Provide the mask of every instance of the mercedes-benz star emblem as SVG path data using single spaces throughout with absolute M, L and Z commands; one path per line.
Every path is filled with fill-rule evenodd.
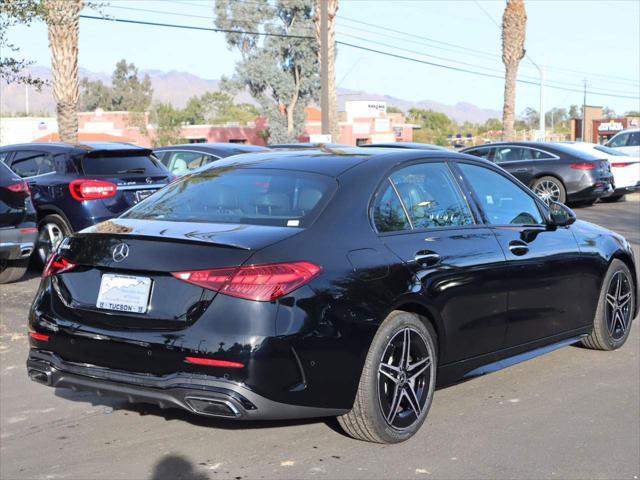
M 126 259 L 129 253 L 129 246 L 125 243 L 120 243 L 113 248 L 112 253 L 113 260 L 116 262 L 120 262 Z
M 153 181 L 154 180 L 150 177 L 147 177 L 145 181 L 146 181 L 147 184 L 151 184 Z

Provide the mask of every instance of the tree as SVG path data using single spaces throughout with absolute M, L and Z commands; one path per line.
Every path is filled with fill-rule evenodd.
M 231 122 L 235 122 L 243 124 L 253 121 L 260 115 L 255 106 L 245 103 L 239 104 L 235 104 L 232 97 L 229 93 L 222 91 L 208 92 L 200 96 L 194 96 L 189 99 L 185 108 L 183 111 L 185 124 L 200 124 L 204 123 L 215 124 L 222 124 Z
M 112 110 L 116 111 L 118 110 L 138 112 L 142 112 L 148 109 L 151 104 L 152 96 L 153 92 L 149 76 L 145 75 L 141 82 L 138 76 L 138 68 L 132 63 L 127 64 L 126 60 L 123 59 L 116 64 L 115 70 L 112 76 Z
M 630 110 L 632 111 L 628 111 L 623 115 L 626 117 L 640 117 L 640 111 L 636 110 Z
M 111 85 L 106 85 L 100 80 L 91 81 L 87 78 L 83 78 L 81 82 L 82 93 L 80 99 L 81 109 L 88 111 L 92 111 L 98 108 L 108 111 L 118 111 L 141 112 L 147 111 L 151 104 L 153 92 L 150 78 L 147 74 L 140 80 L 137 67 L 132 63 L 128 63 L 123 59 L 117 63 L 111 79 Z
M 390 104 L 387 108 L 387 113 L 404 113 L 401 109 L 395 106 L 391 105 Z
M 527 129 L 531 130 L 535 129 L 539 122 L 540 117 L 539 112 L 535 109 L 527 107 L 523 113 L 522 118 L 525 124 Z
M 527 17 L 525 7 L 524 0 L 507 0 L 507 4 L 503 14 L 502 25 L 502 60 L 505 66 L 505 80 L 503 110 L 504 140 L 513 140 L 514 136 L 515 106 L 517 73 L 520 61 L 525 56 L 525 50 L 524 45 L 525 41 Z
M 156 135 L 153 141 L 155 147 L 161 146 L 178 144 L 185 142 L 181 135 L 181 129 L 184 122 L 184 115 L 182 111 L 174 107 L 169 103 L 159 103 L 153 109 L 151 115 L 152 122 L 154 122 L 156 127 L 155 130 Z
M 79 95 L 78 64 L 79 15 L 83 6 L 84 0 L 44 0 L 43 6 L 46 10 L 45 14 L 48 28 L 48 34 L 52 57 L 53 97 L 56 101 L 57 120 L 60 139 L 64 142 L 77 143 L 78 124 L 77 111 Z
M 495 118 L 489 118 L 485 123 L 482 128 L 485 132 L 488 131 L 498 131 L 503 129 L 503 125 L 501 121 L 499 119 Z
M 250 3 L 231 0 L 216 0 L 215 7 L 216 18 L 215 23 L 218 28 L 256 32 L 262 31 L 279 36 L 262 37 L 253 33 L 225 33 L 228 45 L 239 50 L 242 59 L 237 64 L 233 80 L 236 85 L 248 88 L 252 96 L 258 101 L 263 115 L 268 118 L 270 140 L 274 142 L 294 142 L 304 129 L 304 108 L 312 101 L 317 100 L 319 87 L 319 76 L 317 44 L 309 34 L 313 27 L 313 0 L 278 0 L 273 4 L 265 0 L 257 0 Z
M 39 89 L 46 83 L 42 80 L 34 77 L 24 71 L 33 62 L 21 57 L 19 47 L 9 42 L 7 35 L 8 28 L 17 24 L 30 25 L 33 21 L 44 18 L 44 9 L 41 0 L 2 0 L 0 3 L 0 78 L 8 83 L 16 82 L 23 83 L 34 86 Z
M 440 145 L 447 145 L 448 135 L 453 134 L 458 131 L 459 128 L 457 124 L 445 114 L 431 110 L 427 110 L 415 108 L 411 108 L 408 112 L 408 122 L 420 125 L 420 129 L 414 133 L 414 139 L 416 142 L 433 143 Z
M 106 110 L 110 110 L 112 101 L 111 88 L 105 84 L 100 80 L 91 81 L 85 77 L 80 82 L 80 87 L 81 91 L 80 95 L 79 108 L 83 111 L 94 111 L 99 108 Z
M 315 0 L 315 29 L 317 42 L 320 44 L 320 6 L 323 1 L 327 2 L 328 20 L 328 75 L 329 119 L 329 131 L 334 141 L 338 140 L 340 132 L 339 130 L 337 106 L 337 92 L 335 74 L 335 62 L 336 54 L 335 31 L 336 18 L 339 5 L 339 0 Z M 318 60 L 321 65 L 322 60 L 320 48 L 318 48 Z
M 603 118 L 610 119 L 616 118 L 617 116 L 616 112 L 612 109 L 608 107 L 604 107 L 603 112 Z
M 578 106 L 574 104 L 575 105 L 570 105 L 568 115 L 570 119 L 581 118 L 582 118 L 582 106 Z

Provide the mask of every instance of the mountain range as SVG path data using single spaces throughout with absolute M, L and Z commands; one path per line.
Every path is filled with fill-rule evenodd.
M 460 123 L 467 121 L 481 124 L 490 118 L 500 118 L 501 111 L 481 108 L 473 104 L 465 102 L 448 105 L 432 100 L 410 100 L 358 90 L 342 89 L 338 91 L 338 109 L 343 111 L 345 102 L 351 100 L 368 100 L 383 101 L 404 111 L 414 108 L 429 109 L 443 113 Z M 200 95 L 205 92 L 218 90 L 219 80 L 202 78 L 186 72 L 150 70 L 139 71 L 141 76 L 146 74 L 150 77 L 153 88 L 153 100 L 160 102 L 169 102 L 177 107 L 183 107 L 189 98 L 195 95 Z M 25 111 L 25 97 L 27 88 L 23 85 L 0 82 L 0 113 L 5 115 Z M 45 86 L 39 93 L 29 86 L 29 110 L 32 115 L 40 113 L 50 115 L 55 112 L 55 105 L 50 86 Z M 86 77 L 92 80 L 101 80 L 106 84 L 110 84 L 110 74 L 93 72 L 80 68 L 80 78 Z M 31 67 L 31 74 L 46 80 L 51 80 L 51 69 L 44 67 Z M 235 97 L 236 102 L 255 103 L 248 92 L 241 92 Z

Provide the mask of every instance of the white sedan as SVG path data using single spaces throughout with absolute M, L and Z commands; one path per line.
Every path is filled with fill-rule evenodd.
M 615 190 L 610 196 L 600 199 L 606 202 L 614 202 L 619 200 L 629 193 L 640 191 L 640 158 L 637 156 L 632 156 L 618 149 L 611 148 L 607 146 L 596 144 L 581 142 L 567 143 L 571 147 L 600 157 L 609 161 L 614 178 Z
M 618 133 L 607 142 L 606 146 L 617 150 L 628 155 L 635 157 L 640 157 L 640 128 L 629 128 Z

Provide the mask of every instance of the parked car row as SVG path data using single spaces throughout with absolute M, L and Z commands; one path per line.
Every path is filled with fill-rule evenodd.
M 31 236 L 37 227 L 37 237 L 30 251 L 24 250 L 23 256 L 34 250 L 40 262 L 44 263 L 54 248 L 67 236 L 74 232 L 119 215 L 170 182 L 174 178 L 205 169 L 211 164 L 227 157 L 243 154 L 310 150 L 319 149 L 329 152 L 352 147 L 344 145 L 307 143 L 279 144 L 262 147 L 235 143 L 187 144 L 164 147 L 153 150 L 123 143 L 90 143 L 78 145 L 59 143 L 35 143 L 0 147 L 0 161 L 13 172 L 13 182 L 17 178 L 26 186 L 24 203 L 34 204 L 37 226 L 24 229 Z M 462 152 L 493 162 L 512 174 L 530 188 L 546 203 L 554 202 L 591 204 L 601 197 L 604 201 L 618 201 L 627 193 L 640 189 L 640 158 L 629 156 L 620 150 L 631 148 L 639 131 L 629 131 L 613 138 L 610 143 L 625 146 L 617 148 L 581 143 L 504 142 L 468 148 Z M 3 254 L 0 266 L 0 283 L 19 278 L 26 262 L 13 254 Z M 361 146 L 367 149 L 389 150 L 446 151 L 442 146 L 417 143 L 381 143 Z M 13 245 L 16 239 L 8 234 L 9 220 L 0 222 L 2 237 L 0 245 Z
M 570 208 L 547 197 L 546 203 L 494 161 L 450 151 L 384 148 L 290 148 L 285 151 L 249 153 L 218 160 L 176 180 L 121 215 L 66 237 L 49 258 L 29 315 L 28 375 L 33 381 L 49 387 L 87 391 L 228 420 L 272 420 L 335 416 L 347 435 L 369 442 L 396 443 L 412 438 L 426 420 L 437 387 L 485 374 L 576 342 L 595 350 L 616 350 L 626 343 L 637 308 L 636 266 L 631 245 L 619 234 L 577 219 Z M 565 144 L 544 162 L 561 164 L 573 181 L 566 191 L 578 196 L 611 187 L 611 174 L 604 160 L 570 155 Z M 138 151 L 135 170 L 125 182 L 108 174 L 115 188 L 131 184 L 136 193 L 156 161 Z M 101 152 L 97 159 L 83 153 L 81 164 L 108 171 Z M 500 145 L 491 154 L 511 157 L 517 147 Z M 101 194 L 102 189 L 88 184 L 85 194 Z M 129 176 L 130 166 L 118 165 L 116 173 Z

